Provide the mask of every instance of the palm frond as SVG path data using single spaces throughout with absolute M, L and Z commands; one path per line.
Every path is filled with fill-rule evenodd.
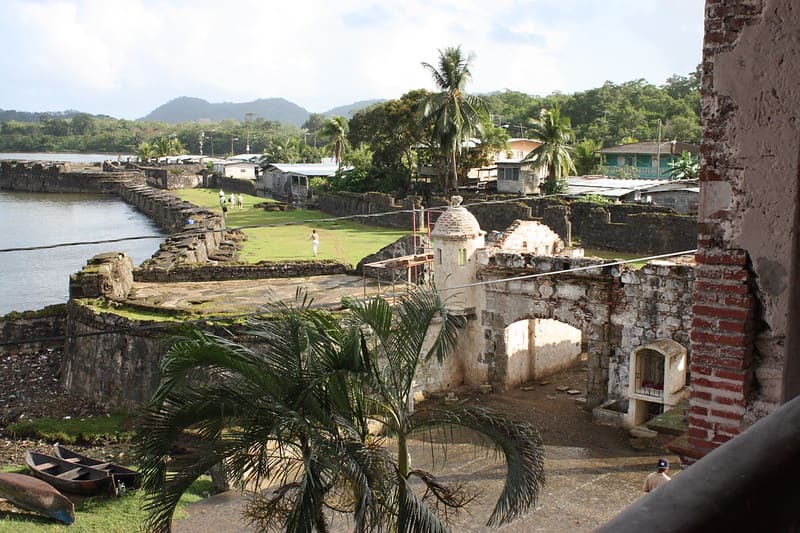
M 416 434 L 423 433 L 431 428 L 455 426 L 467 428 L 475 432 L 497 451 L 503 454 L 507 466 L 506 481 L 487 525 L 496 526 L 505 524 L 524 514 L 535 505 L 545 483 L 544 466 L 544 445 L 538 432 L 530 425 L 514 421 L 503 415 L 479 408 L 462 407 L 456 409 L 419 411 L 412 415 Z

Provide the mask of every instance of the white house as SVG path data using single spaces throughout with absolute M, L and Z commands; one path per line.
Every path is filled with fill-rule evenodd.
M 257 175 L 256 169 L 260 166 L 257 163 L 246 161 L 228 159 L 228 160 L 219 161 L 215 162 L 213 168 L 214 172 L 228 178 L 243 179 L 256 179 Z
M 546 168 L 533 169 L 533 162 L 528 161 L 514 160 L 508 159 L 501 161 L 497 161 L 497 190 L 502 193 L 525 194 L 536 194 L 540 192 L 540 186 L 546 175 Z

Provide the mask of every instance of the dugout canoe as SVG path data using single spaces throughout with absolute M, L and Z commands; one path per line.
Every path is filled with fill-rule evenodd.
M 112 475 L 119 489 L 121 482 L 128 489 L 134 489 L 139 488 L 141 481 L 141 473 L 112 462 L 106 462 L 88 457 L 75 451 L 64 447 L 58 444 L 54 444 L 54 452 L 57 457 L 76 465 L 102 470 L 107 472 Z
M 20 508 L 55 519 L 67 525 L 72 524 L 75 520 L 74 506 L 72 502 L 51 485 L 41 480 L 28 475 L 13 473 L 0 473 L 0 497 Z
M 90 467 L 80 466 L 57 457 L 36 452 L 28 451 L 26 455 L 26 463 L 31 471 L 32 475 L 50 484 L 60 491 L 74 494 L 87 495 L 107 494 L 116 495 L 116 489 L 113 478 L 108 472 Z

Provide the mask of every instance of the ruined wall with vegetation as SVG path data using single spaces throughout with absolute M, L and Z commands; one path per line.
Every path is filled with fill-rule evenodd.
M 589 355 L 589 373 L 587 379 L 587 405 L 593 407 L 608 399 L 624 397 L 627 391 L 630 352 L 636 347 L 659 338 L 671 339 L 690 350 L 692 291 L 694 284 L 694 267 L 693 263 L 652 262 L 638 270 L 604 265 L 602 261 L 588 258 L 542 257 L 531 254 L 499 252 L 484 259 L 479 272 L 480 278 L 485 281 L 523 275 L 563 271 L 583 267 L 597 266 L 585 270 L 561 273 L 542 277 L 485 285 L 486 305 L 480 318 L 484 333 L 485 344 L 478 360 L 488 366 L 488 373 L 495 390 L 503 390 L 514 378 L 508 359 L 505 333 L 507 328 L 519 320 L 534 319 L 550 319 L 562 322 L 582 331 L 584 344 Z
M 299 277 L 339 274 L 344 274 L 350 271 L 349 265 L 333 260 L 325 260 L 303 261 L 263 262 L 256 264 L 238 264 L 216 265 L 209 264 L 189 265 L 178 265 L 171 268 L 162 268 L 151 265 L 147 268 L 141 268 L 134 271 L 134 279 L 138 282 L 148 282 L 165 283 L 215 281 Z
M 34 351 L 47 348 L 57 348 L 62 347 L 66 321 L 66 308 L 64 304 L 56 304 L 34 311 L 12 312 L 0 317 L 0 338 L 5 344 L 0 347 L 0 353 L 6 353 L 14 351 Z

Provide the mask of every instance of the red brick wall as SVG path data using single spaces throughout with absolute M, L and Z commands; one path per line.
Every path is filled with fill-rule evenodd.
M 753 281 L 753 272 L 748 253 L 727 240 L 724 224 L 739 213 L 731 207 L 705 213 L 698 227 L 698 247 L 691 341 L 692 353 L 690 366 L 692 393 L 690 402 L 687 458 L 699 458 L 744 430 L 746 409 L 753 386 L 754 356 L 754 330 L 757 296 Z M 702 99 L 703 139 L 701 146 L 701 185 L 709 196 L 709 182 L 731 182 L 741 177 L 741 169 L 731 161 L 731 128 L 738 109 L 732 98 L 717 93 L 714 84 L 715 58 L 733 49 L 743 27 L 758 20 L 764 5 L 761 1 L 706 0 L 705 35 L 703 51 Z

